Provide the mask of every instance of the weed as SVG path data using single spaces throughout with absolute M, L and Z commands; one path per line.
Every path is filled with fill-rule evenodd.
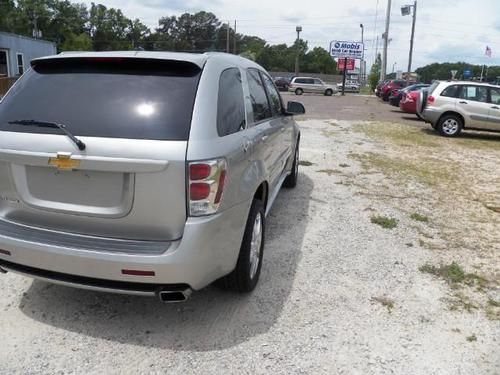
M 429 218 L 427 216 L 423 215 L 420 214 L 415 212 L 410 215 L 410 218 L 416 221 L 423 222 L 428 222 L 429 220 Z
M 409 247 L 413 247 L 414 246 L 413 243 L 410 242 L 405 244 L 407 245 L 405 246 Z
M 341 163 L 341 164 L 338 165 L 342 168 L 346 168 L 351 166 L 345 163 Z
M 460 265 L 453 261 L 450 265 L 441 265 L 438 267 L 427 263 L 421 266 L 419 270 L 424 273 L 428 273 L 441 278 L 451 284 L 463 283 L 469 286 L 477 285 L 479 289 L 485 288 L 488 283 L 488 280 L 476 274 L 472 273 L 466 273 Z
M 466 340 L 470 342 L 477 341 L 477 338 L 475 334 L 472 335 L 467 337 Z
M 380 226 L 386 229 L 392 229 L 398 226 L 398 220 L 396 219 L 378 215 L 379 216 L 372 216 L 371 218 L 371 222 Z
M 497 301 L 490 297 L 488 300 L 488 305 L 495 307 L 500 307 L 500 301 Z
M 391 299 L 387 297 L 372 297 L 371 300 L 379 303 L 387 308 L 389 313 L 391 313 L 393 308 L 394 308 L 394 300 Z
M 314 164 L 314 163 L 311 162 L 306 160 L 301 160 L 300 162 L 299 160 L 299 165 L 302 166 L 310 166 Z

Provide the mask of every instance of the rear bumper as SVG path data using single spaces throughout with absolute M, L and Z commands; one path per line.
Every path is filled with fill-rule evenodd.
M 166 285 L 186 285 L 197 291 L 233 270 L 236 264 L 251 201 L 233 207 L 213 216 L 194 218 L 189 218 L 186 223 L 182 239 L 172 242 L 167 251 L 159 255 L 144 255 L 98 251 L 58 246 L 6 236 L 0 233 L 0 258 L 0 268 L 58 283 L 85 288 L 134 294 L 152 294 L 159 287 Z M 122 275 L 124 269 L 154 272 L 153 276 Z
M 431 108 L 426 108 L 421 112 L 421 116 L 425 121 L 434 125 L 436 125 L 442 113 Z

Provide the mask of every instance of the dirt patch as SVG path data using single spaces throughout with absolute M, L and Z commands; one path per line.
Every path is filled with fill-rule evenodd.
M 363 182 L 360 193 L 404 212 L 415 221 L 415 228 L 419 235 L 419 244 L 432 250 L 436 250 L 436 262 L 443 264 L 461 265 L 478 273 L 473 279 L 480 282 L 462 284 L 460 295 L 455 294 L 452 304 L 466 306 L 468 311 L 474 306 L 491 310 L 488 300 L 490 294 L 498 295 L 500 260 L 500 149 L 500 135 L 497 140 L 494 135 L 465 135 L 458 139 L 449 139 L 437 136 L 426 128 L 418 128 L 400 124 L 376 122 L 355 124 L 352 129 L 356 133 L 361 134 L 370 147 L 364 147 L 364 152 L 355 151 L 350 154 L 351 159 L 361 162 Z M 426 270 L 446 273 L 451 268 L 438 265 L 423 265 Z M 475 273 L 463 271 L 460 267 L 463 276 L 470 281 Z M 484 292 L 477 295 L 478 290 Z M 456 271 L 458 266 L 451 269 Z

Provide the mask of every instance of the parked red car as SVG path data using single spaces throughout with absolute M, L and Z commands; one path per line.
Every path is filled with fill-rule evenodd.
M 384 101 L 388 101 L 392 91 L 398 89 L 404 88 L 408 85 L 407 81 L 403 80 L 392 80 L 387 83 L 381 88 L 380 96 Z
M 400 101 L 399 106 L 401 110 L 407 113 L 416 114 L 417 100 L 417 98 L 420 92 L 420 90 L 415 91 L 405 92 L 404 92 Z

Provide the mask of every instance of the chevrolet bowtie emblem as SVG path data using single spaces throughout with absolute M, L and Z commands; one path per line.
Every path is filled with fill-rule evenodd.
M 80 166 L 80 162 L 79 160 L 71 159 L 71 153 L 58 153 L 56 157 L 54 158 L 49 158 L 48 164 L 51 166 L 55 167 L 59 170 L 63 170 L 67 171 L 75 169 L 79 167 Z

